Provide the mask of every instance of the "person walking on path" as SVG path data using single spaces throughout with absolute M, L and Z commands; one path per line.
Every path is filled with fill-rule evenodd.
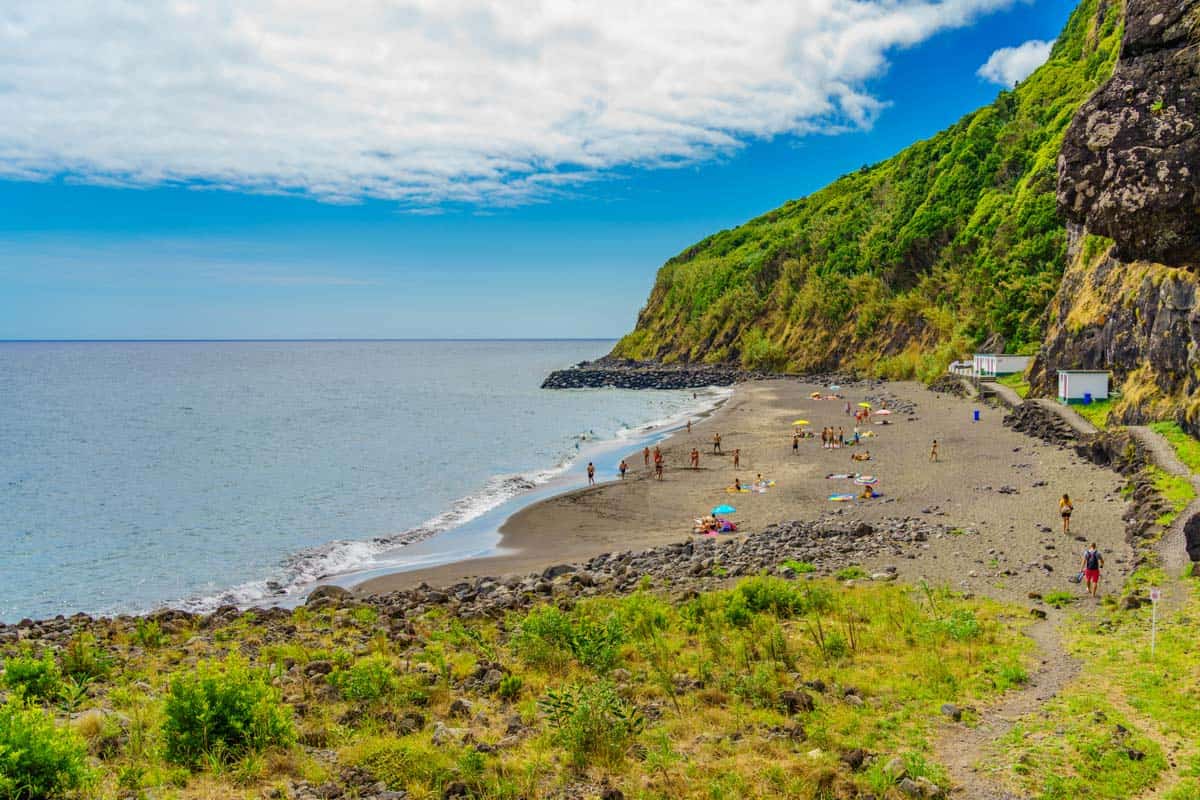
M 938 442 L 935 438 L 932 443 L 929 456 L 929 462 L 938 462 L 939 458 L 939 447 Z
M 650 449 L 648 446 L 643 449 L 644 466 L 649 467 L 650 465 L 650 460 L 651 454 Z
M 595 467 L 593 462 L 589 462 L 587 466 L 588 485 L 595 485 Z
M 1097 544 L 1093 542 L 1084 552 L 1081 563 L 1088 592 L 1095 599 L 1098 595 L 1098 586 L 1101 570 L 1105 564 L 1103 558 L 1097 548 Z
M 1073 503 L 1067 493 L 1064 493 L 1059 501 L 1060 515 L 1062 520 L 1063 530 L 1063 534 L 1069 534 L 1070 530 L 1070 520 L 1073 510 Z
M 713 437 L 713 450 L 714 454 L 721 454 L 721 436 L 719 433 L 715 433 Z
M 736 469 L 740 467 L 740 448 L 736 448 L 733 452 L 733 467 Z
M 623 481 L 625 479 L 628 466 L 626 461 L 623 458 L 619 465 L 619 471 L 620 477 Z

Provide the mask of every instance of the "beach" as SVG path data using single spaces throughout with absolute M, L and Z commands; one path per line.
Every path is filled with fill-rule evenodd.
M 430 568 L 377 576 L 355 587 L 358 594 L 375 594 L 427 584 L 441 586 L 477 577 L 532 573 L 556 564 L 582 561 L 604 553 L 639 550 L 690 539 L 693 521 L 721 503 L 735 506 L 739 531 L 722 539 L 761 532 L 771 525 L 793 521 L 861 522 L 882 529 L 909 518 L 946 527 L 952 533 L 931 538 L 915 553 L 874 555 L 860 564 L 867 573 L 882 569 L 904 581 L 925 581 L 1012 599 L 1071 587 L 1066 578 L 1076 572 L 1084 539 L 1097 542 L 1108 559 L 1109 586 L 1132 568 L 1133 550 L 1125 541 L 1120 476 L 1081 459 L 1072 450 L 1056 447 L 1003 426 L 1003 409 L 929 390 L 916 382 L 854 384 L 840 389 L 841 399 L 812 399 L 811 393 L 828 389 L 784 378 L 739 384 L 732 398 L 710 416 L 671 436 L 661 445 L 667 467 L 660 482 L 638 452 L 628 454 L 629 476 L 553 496 L 513 514 L 502 527 L 498 554 Z M 843 427 L 849 436 L 855 422 L 844 410 L 869 400 L 877 410 L 886 404 L 894 412 L 860 428 L 871 434 L 857 447 L 823 450 L 819 438 L 802 438 L 797 454 L 792 451 L 792 421 L 805 418 L 816 433 L 824 426 Z M 881 498 L 832 502 L 830 494 L 859 492 L 851 479 L 827 479 L 829 473 L 875 475 Z M 749 485 L 759 473 L 776 484 L 762 493 L 727 493 L 736 478 Z M 1075 505 L 1070 537 L 1062 533 L 1057 501 L 1068 492 Z M 688 467 L 692 448 L 701 451 L 699 470 Z M 723 453 L 713 454 L 712 438 L 720 433 Z M 930 463 L 930 446 L 939 441 L 939 461 Z M 849 456 L 868 451 L 872 460 L 854 463 Z M 732 468 L 733 450 L 740 450 L 740 469 Z

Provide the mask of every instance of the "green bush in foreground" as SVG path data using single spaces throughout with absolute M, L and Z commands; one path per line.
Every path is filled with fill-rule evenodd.
M 540 709 L 546 714 L 553 730 L 553 740 L 566 749 L 573 764 L 580 767 L 596 762 L 612 764 L 621 760 L 626 749 L 645 728 L 645 719 L 637 709 L 618 695 L 612 684 L 603 681 L 548 692 L 539 702 Z
M 0 684 L 14 693 L 32 700 L 44 700 L 53 698 L 57 695 L 62 682 L 60 669 L 47 651 L 39 658 L 35 658 L 30 655 L 14 656 L 5 660 L 3 673 L 0 677 Z
M 39 709 L 22 707 L 17 701 L 11 700 L 0 708 L 0 797 L 4 800 L 57 800 L 88 784 L 91 777 L 86 761 L 86 746 L 80 738 L 68 729 L 57 727 L 50 715 Z
M 163 727 L 166 760 L 194 768 L 205 759 L 226 763 L 274 745 L 286 746 L 294 741 L 295 735 L 290 708 L 281 703 L 278 691 L 269 685 L 261 672 L 249 668 L 242 662 L 233 658 L 224 662 L 205 662 L 198 665 L 195 672 L 175 678 L 171 683 L 164 710 L 166 718 Z

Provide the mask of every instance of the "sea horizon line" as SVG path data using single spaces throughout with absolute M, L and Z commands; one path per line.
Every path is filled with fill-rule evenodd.
M 616 341 L 620 336 L 607 337 L 388 337 L 382 338 L 360 337 L 346 337 L 254 338 L 108 338 L 0 339 L 0 344 L 69 343 L 312 343 L 335 342 L 544 342 L 597 342 Z

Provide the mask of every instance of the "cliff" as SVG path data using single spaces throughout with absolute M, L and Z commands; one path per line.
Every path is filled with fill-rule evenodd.
M 1031 351 L 1041 342 L 1049 306 L 1066 265 L 1067 235 L 1056 208 L 1056 165 L 1065 132 L 1083 102 L 1112 74 L 1120 39 L 1121 5 L 1098 0 L 1085 0 L 1072 15 L 1046 63 L 1015 89 L 928 140 L 914 144 L 889 160 L 843 177 L 823 189 L 733 229 L 713 235 L 669 260 L 661 269 L 634 331 L 617 343 L 613 356 L 670 363 L 737 363 L 749 369 L 815 371 L 844 368 L 885 377 L 934 376 L 953 358 L 985 342 Z
M 1168 2 L 1158 0 L 1129 0 L 1120 58 L 1113 75 L 1081 108 L 1066 132 L 1058 166 L 1058 202 L 1072 229 L 1071 261 L 1049 310 L 1046 343 L 1031 369 L 1033 389 L 1047 394 L 1053 391 L 1056 368 L 1111 369 L 1121 395 L 1113 410 L 1114 419 L 1127 424 L 1172 417 L 1193 433 L 1200 433 L 1200 301 L 1196 269 L 1200 264 L 1200 141 L 1197 102 L 1200 98 L 1200 1 Z

